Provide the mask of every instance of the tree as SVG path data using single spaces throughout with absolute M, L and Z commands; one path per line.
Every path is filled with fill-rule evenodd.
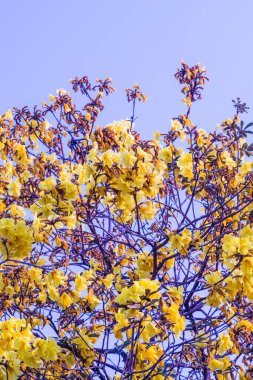
M 171 129 L 166 133 L 155 132 L 153 140 L 143 141 L 134 128 L 136 101 L 147 101 L 139 86 L 127 90 L 127 98 L 134 108 L 131 120 L 123 120 L 98 128 L 95 124 L 99 113 L 103 110 L 102 97 L 115 91 L 109 78 L 91 85 L 87 77 L 71 80 L 73 90 L 84 95 L 88 101 L 81 110 L 77 109 L 69 93 L 61 88 L 56 96 L 49 95 L 50 104 L 43 102 L 41 110 L 37 107 L 8 110 L 0 119 L 0 147 L 1 155 L 0 178 L 0 251 L 1 255 L 0 308 L 0 379 L 64 379 L 139 380 L 187 379 L 250 380 L 253 373 L 253 197 L 253 166 L 251 158 L 253 146 L 246 143 L 247 135 L 252 136 L 251 123 L 245 126 L 238 116 L 248 110 L 239 98 L 234 103 L 236 112 L 233 118 L 223 121 L 217 130 L 209 133 L 197 127 L 190 119 L 191 104 L 198 100 L 207 79 L 205 69 L 197 65 L 191 68 L 183 62 L 175 75 L 182 85 L 187 111 L 171 121 Z

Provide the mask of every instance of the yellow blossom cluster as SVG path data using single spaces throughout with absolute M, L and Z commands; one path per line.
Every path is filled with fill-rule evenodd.
M 26 366 L 32 369 L 43 368 L 44 364 L 52 361 L 56 361 L 61 350 L 56 341 L 52 339 L 45 339 L 37 338 L 33 335 L 31 327 L 24 319 L 18 319 L 13 317 L 8 320 L 0 322 L 0 379 L 9 379 L 13 380 L 18 378 L 18 376 L 24 373 Z
M 0 252 L 3 258 L 14 259 L 22 259 L 28 257 L 32 249 L 33 237 L 31 229 L 27 226 L 24 220 L 19 220 L 15 221 L 13 218 L 2 218 L 0 221 Z

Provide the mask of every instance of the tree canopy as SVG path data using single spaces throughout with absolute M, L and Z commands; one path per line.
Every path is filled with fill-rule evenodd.
M 71 80 L 73 91 L 83 95 L 84 104 L 79 110 L 68 91 L 61 89 L 40 107 L 8 110 L 0 119 L 0 323 L 0 380 L 33 379 L 170 380 L 174 379 L 213 380 L 251 380 L 253 374 L 253 166 L 251 158 L 253 147 L 248 141 L 252 134 L 252 123 L 245 125 L 241 118 L 248 108 L 239 98 L 234 101 L 235 114 L 210 132 L 201 129 L 189 118 L 193 103 L 200 99 L 207 78 L 206 70 L 198 64 L 192 67 L 183 62 L 175 75 L 182 87 L 186 112 L 172 119 L 168 132 L 155 132 L 152 140 L 143 140 L 135 127 L 136 102 L 145 102 L 147 98 L 138 85 L 126 90 L 127 99 L 133 109 L 132 117 L 99 127 L 96 123 L 98 116 L 103 110 L 103 98 L 114 91 L 110 77 L 92 84 L 86 76 Z

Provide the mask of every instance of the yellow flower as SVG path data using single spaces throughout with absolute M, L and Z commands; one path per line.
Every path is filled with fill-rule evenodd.
M 4 356 L 7 361 L 7 375 L 8 373 L 7 379 L 10 380 L 17 380 L 17 379 L 21 372 L 20 371 L 20 364 L 21 364 L 20 360 L 17 359 L 16 354 L 15 352 L 6 352 L 4 355 Z
M 24 209 L 22 207 L 15 204 L 12 204 L 11 207 L 11 212 L 14 217 L 19 217 L 23 218 L 26 214 Z
M 151 201 L 149 201 L 139 206 L 139 212 L 142 219 L 150 220 L 154 218 L 157 213 L 157 209 L 156 209 Z
M 120 294 L 115 298 L 115 302 L 120 304 L 123 305 L 127 305 L 128 303 L 129 302 L 140 303 L 147 297 L 152 300 L 153 299 L 157 299 L 160 297 L 160 293 L 158 291 L 159 287 L 160 289 L 160 284 L 158 280 L 152 280 L 145 278 L 146 279 L 142 279 L 139 281 L 135 281 L 133 286 L 132 286 L 128 288 L 127 287 L 123 288 Z
M 63 191 L 63 197 L 69 200 L 76 200 L 78 196 L 78 188 L 75 184 L 70 181 L 66 180 L 62 180 L 58 188 L 62 191 Z
M 100 299 L 99 299 L 95 296 L 94 291 L 92 288 L 90 288 L 88 294 L 89 295 L 85 297 L 85 299 L 88 303 L 90 308 L 92 309 L 90 310 L 94 310 L 101 302 Z
M 63 309 L 65 309 L 69 307 L 73 302 L 72 298 L 66 293 L 64 292 L 60 297 L 59 301 Z
M 156 132 L 154 132 L 153 136 L 155 140 L 160 140 L 160 134 L 157 130 Z
M 109 274 L 103 279 L 101 279 L 101 281 L 105 286 L 108 291 L 112 286 L 113 280 L 114 280 L 114 276 L 113 274 Z
M 232 234 L 226 234 L 222 239 L 222 248 L 226 255 L 226 257 L 230 257 L 236 254 L 239 248 L 240 243 L 239 238 L 235 236 Z
M 253 332 L 253 323 L 247 320 L 242 320 L 238 322 L 235 327 L 237 329 L 244 329 L 250 332 Z
M 85 119 L 90 122 L 91 120 L 91 114 L 87 112 L 85 116 Z
M 50 285 L 47 285 L 47 289 L 49 297 L 52 301 L 58 301 L 59 299 L 59 294 L 57 290 L 54 286 Z
M 121 153 L 121 157 L 122 165 L 128 169 L 131 169 L 134 165 L 137 159 L 132 151 L 125 151 Z
M 119 161 L 120 157 L 118 153 L 113 151 L 110 149 L 108 150 L 102 154 L 101 158 L 104 164 L 105 165 L 109 168 L 111 168 L 114 164 L 115 163 L 119 163 Z
M 21 187 L 22 187 L 19 181 L 17 180 L 15 181 L 14 181 L 10 183 L 9 183 L 8 187 L 8 191 L 9 195 L 17 198 L 20 196 L 21 192 Z
M 183 127 L 181 123 L 180 124 L 179 120 L 175 119 L 173 120 L 171 120 L 171 129 L 174 131 L 181 131 Z
M 216 358 L 211 357 L 211 359 L 209 361 L 209 367 L 211 371 L 220 370 L 226 370 L 230 365 L 230 361 L 228 357 L 216 359 Z
M 177 166 L 178 166 L 180 170 L 180 174 L 182 174 L 182 176 L 188 178 L 190 181 L 194 176 L 193 171 L 193 167 L 192 154 L 183 152 L 180 156 L 177 162 Z
M 228 151 L 223 151 L 221 155 L 222 162 L 223 161 L 224 161 L 226 165 L 227 165 L 229 169 L 231 169 L 235 167 L 236 167 L 236 163 L 232 158 Z
M 149 278 L 153 268 L 153 259 L 152 255 L 148 255 L 150 254 L 146 251 L 143 251 L 145 252 L 139 254 L 137 262 L 138 268 L 135 272 L 139 277 L 140 278 Z
M 57 269 L 52 271 L 47 275 L 46 279 L 46 283 L 50 284 L 56 287 L 57 287 L 60 285 L 64 285 L 67 278 L 63 272 L 59 269 Z
M 119 312 L 115 314 L 115 318 L 117 322 L 117 323 L 114 327 L 114 334 L 116 339 L 123 339 L 122 329 L 123 329 L 128 326 L 129 326 L 129 321 L 125 316 L 125 315 L 120 312 Z
M 31 368 L 41 368 L 43 365 L 43 361 L 35 354 L 37 353 L 32 350 L 23 350 L 19 356 L 19 359 L 27 366 Z M 31 349 L 31 346 L 30 347 Z
M 78 291 L 83 291 L 87 289 L 87 281 L 83 276 L 79 274 L 79 275 L 76 276 L 75 281 L 75 289 Z
M 39 184 L 39 188 L 42 190 L 50 191 L 54 189 L 56 185 L 56 181 L 54 177 L 52 177 L 52 176 L 48 178 Z
M 190 245 L 192 239 L 192 235 L 190 230 L 186 229 L 185 228 L 181 234 L 169 234 L 171 247 L 173 250 L 177 249 L 182 255 L 186 255 L 188 253 L 188 249 Z
M 232 349 L 233 345 L 233 342 L 231 340 L 229 335 L 224 333 L 223 332 L 219 338 L 218 343 L 219 344 L 217 352 L 220 356 L 221 355 L 225 354 L 228 350 Z
M 67 225 L 69 229 L 73 229 L 75 228 L 77 224 L 77 220 L 76 213 L 72 213 L 71 215 L 64 217 L 64 221 Z
M 13 119 L 13 114 L 11 110 L 12 109 L 8 109 L 6 113 L 4 114 L 4 118 L 5 120 L 9 120 L 9 121 Z
M 50 338 L 45 339 L 37 338 L 34 345 L 35 347 L 35 353 L 44 360 L 49 361 L 56 361 L 58 357 L 58 355 L 61 351 L 61 349 L 58 345 L 54 339 L 48 339 Z
M 205 276 L 206 282 L 208 285 L 214 285 L 220 281 L 221 279 L 221 272 L 219 271 L 215 271 L 217 272 L 213 272 L 209 274 L 208 274 Z
M 241 269 L 244 276 L 253 276 L 253 257 L 244 257 L 241 264 Z
M 62 353 L 61 355 L 61 359 L 64 360 L 68 368 L 73 368 L 76 362 L 75 356 L 69 351 L 65 352 L 67 353 Z
M 212 291 L 208 296 L 206 299 L 206 303 L 211 306 L 215 307 L 219 307 L 222 303 L 226 302 L 226 298 L 225 296 L 220 294 L 220 293 L 216 291 Z
M 169 147 L 165 147 L 160 150 L 159 155 L 158 157 L 167 163 L 171 163 L 172 161 L 172 151 L 171 147 L 167 146 Z
M 248 161 L 244 163 L 243 163 L 240 168 L 239 171 L 240 174 L 243 175 L 244 175 L 251 171 L 253 167 L 252 162 Z
M 167 321 L 171 323 L 170 327 L 171 331 L 175 334 L 176 337 L 179 337 L 180 333 L 185 330 L 185 317 L 180 315 L 179 310 L 180 305 L 173 303 L 169 306 L 166 303 L 162 298 L 161 304 L 162 306 L 162 310 Z
M 149 317 L 144 321 L 142 323 L 142 328 L 140 336 L 145 342 L 150 342 L 150 339 L 157 335 L 158 335 L 161 330 L 155 326 L 150 317 Z
M 18 144 L 18 142 L 15 146 L 15 151 L 14 160 L 18 163 L 26 164 L 30 162 L 29 161 L 27 155 L 26 146 L 23 144 Z
M 64 112 L 67 113 L 71 112 L 71 109 L 68 104 L 64 103 Z

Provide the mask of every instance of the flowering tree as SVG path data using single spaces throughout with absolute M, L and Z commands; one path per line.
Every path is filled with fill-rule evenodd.
M 138 85 L 127 91 L 127 100 L 133 104 L 133 114 L 130 120 L 123 120 L 98 128 L 95 123 L 99 113 L 103 110 L 102 97 L 115 91 L 109 78 L 92 86 L 87 77 L 71 80 L 73 90 L 84 95 L 87 102 L 80 111 L 76 107 L 68 92 L 60 89 L 57 96 L 49 95 L 50 104 L 43 102 L 42 108 L 8 110 L 0 119 L 0 213 L 0 250 L 1 258 L 0 277 L 0 379 L 64 379 L 139 380 L 187 379 L 250 380 L 253 375 L 253 177 L 251 156 L 253 144 L 248 145 L 246 137 L 252 135 L 251 124 L 245 126 L 238 116 L 248 110 L 240 100 L 234 101 L 235 116 L 222 122 L 218 129 L 209 133 L 197 127 L 190 119 L 191 104 L 201 98 L 201 92 L 207 79 L 205 69 L 198 65 L 190 67 L 183 63 L 175 75 L 182 85 L 187 111 L 171 121 L 171 129 L 166 133 L 155 132 L 153 140 L 143 141 L 134 128 L 136 102 L 146 100 Z

